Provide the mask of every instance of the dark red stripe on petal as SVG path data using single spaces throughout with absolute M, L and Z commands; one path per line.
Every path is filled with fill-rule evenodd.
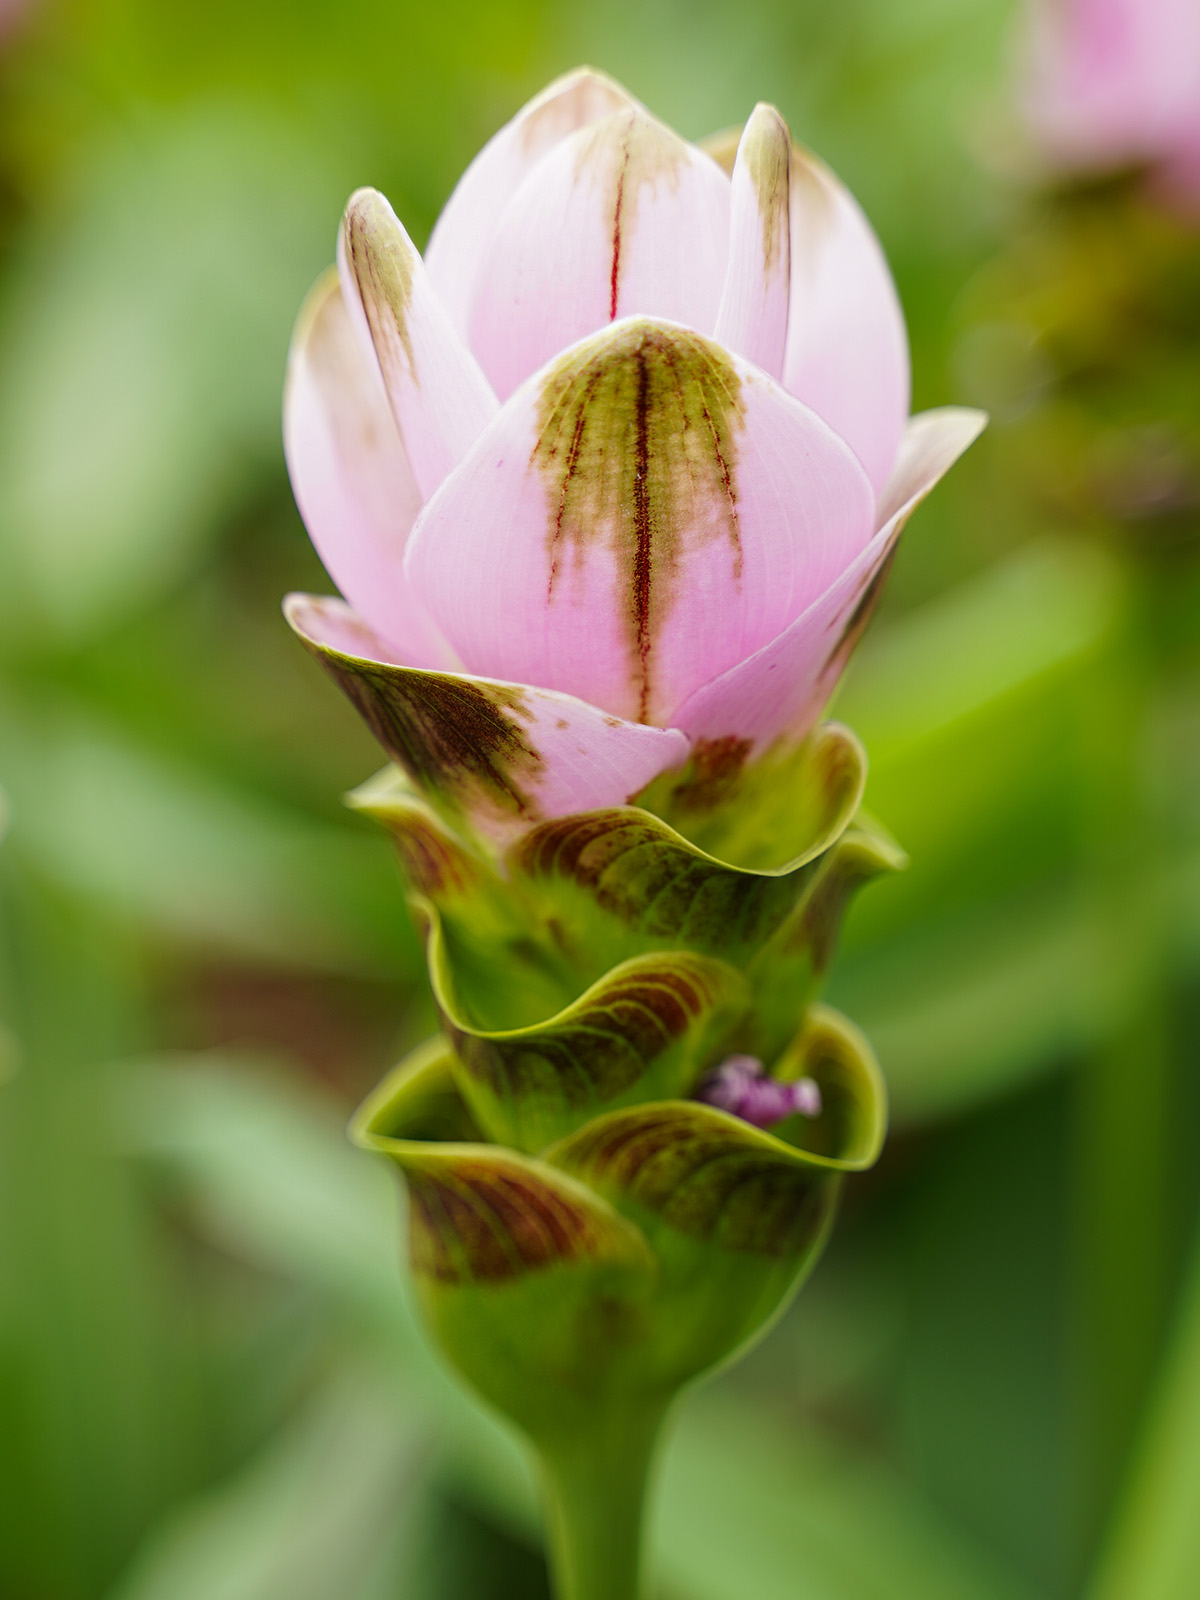
M 310 648 L 355 706 L 383 748 L 420 788 L 451 799 L 480 804 L 502 815 L 535 816 L 532 792 L 544 761 L 527 733 L 532 717 L 524 690 L 516 686 L 477 682 L 451 674 L 416 671 L 358 658 L 310 644 Z
M 614 810 L 552 820 L 531 831 L 514 852 L 513 862 L 532 877 L 568 880 L 587 892 L 602 909 L 652 939 L 703 950 L 736 961 L 761 945 L 776 930 L 798 899 L 817 868 L 810 862 L 783 876 L 742 872 L 706 856 L 644 812 Z
M 742 1132 L 732 1120 L 701 1107 L 676 1102 L 614 1114 L 582 1130 L 562 1152 L 563 1165 L 617 1201 L 648 1209 L 677 1231 L 731 1250 L 782 1258 L 800 1253 L 812 1242 L 835 1198 L 838 1179 L 814 1169 Z
M 547 549 L 552 593 L 558 567 L 570 547 L 582 566 L 589 547 L 602 543 L 615 557 L 618 587 L 612 602 L 623 612 L 631 681 L 638 686 L 639 720 L 652 721 L 666 709 L 655 704 L 654 649 L 658 632 L 680 598 L 688 554 L 720 539 L 729 543 L 732 581 L 740 580 L 742 555 L 736 491 L 738 439 L 744 416 L 741 377 L 722 348 L 693 332 L 637 318 L 581 344 L 559 360 L 544 382 L 531 463 L 542 475 L 547 494 Z
M 613 978 L 591 999 L 552 1026 L 501 1037 L 481 1036 L 457 1027 L 449 1016 L 444 1019 L 466 1071 L 501 1098 L 518 1103 L 531 1096 L 547 1096 L 571 1110 L 612 1099 L 639 1081 L 661 1056 L 717 1008 L 729 1004 L 716 965 L 684 957 L 671 965 L 665 957 L 651 970 Z
M 603 1253 L 606 1234 L 596 1217 L 561 1191 L 544 1184 L 515 1165 L 474 1160 L 456 1168 L 445 1162 L 437 1172 L 426 1168 L 409 1169 L 411 1248 L 415 1272 L 445 1283 L 493 1282 Z
M 624 142 L 621 163 L 616 180 L 612 231 L 612 255 L 610 277 L 610 300 L 609 321 L 617 318 L 621 261 L 622 217 L 626 179 L 630 157 L 628 134 Z

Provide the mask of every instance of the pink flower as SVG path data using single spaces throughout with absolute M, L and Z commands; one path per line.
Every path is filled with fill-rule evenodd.
M 1200 0 L 1031 0 L 1026 34 L 1024 95 L 1028 119 L 1053 163 L 1069 170 L 1104 171 L 1134 164 L 1155 167 L 1162 186 L 1179 198 L 1200 204 Z
M 945 409 L 908 420 L 908 350 L 902 312 L 878 241 L 853 198 L 820 162 L 794 145 L 778 111 L 759 105 L 727 165 L 673 133 L 611 79 L 584 69 L 553 83 L 487 144 L 451 195 L 422 260 L 384 197 L 369 189 L 352 196 L 339 234 L 338 269 L 315 288 L 294 333 L 284 411 L 285 450 L 297 501 L 313 542 L 347 602 L 290 596 L 288 620 L 333 667 L 391 753 L 419 779 L 451 788 L 483 827 L 500 832 L 530 820 L 624 801 L 703 741 L 735 741 L 744 756 L 810 731 L 865 623 L 905 518 L 981 429 L 979 414 Z
M 6 44 L 10 36 L 16 32 L 18 26 L 32 8 L 33 0 L 0 0 L 0 45 Z

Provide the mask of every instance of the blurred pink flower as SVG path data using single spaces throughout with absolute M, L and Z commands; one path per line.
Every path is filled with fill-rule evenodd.
M 9 36 L 15 32 L 18 25 L 29 11 L 33 10 L 34 0 L 0 0 L 0 44 L 6 43 Z
M 1131 165 L 1155 167 L 1163 188 L 1200 206 L 1200 0 L 1029 0 L 1023 64 L 1025 104 L 1030 123 L 1052 162 L 1068 170 L 1105 171 Z
M 383 195 L 365 188 L 351 197 L 340 233 L 337 270 L 315 287 L 294 332 L 284 410 L 285 449 L 297 503 L 324 564 L 347 601 L 290 596 L 288 620 L 314 646 L 356 661 L 460 677 L 518 705 L 529 764 L 523 817 L 553 815 L 623 801 L 661 771 L 681 765 L 694 741 L 735 739 L 746 755 L 810 730 L 863 628 L 905 518 L 981 429 L 979 414 L 945 409 L 908 420 L 908 349 L 902 313 L 880 245 L 856 202 L 825 166 L 794 145 L 778 111 L 759 105 L 724 163 L 672 132 L 608 77 L 582 69 L 550 85 L 489 142 L 465 173 L 436 225 L 423 262 Z

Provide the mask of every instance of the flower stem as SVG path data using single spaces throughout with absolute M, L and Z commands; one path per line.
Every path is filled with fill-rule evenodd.
M 642 1600 L 642 1536 L 648 1487 L 666 1407 L 654 1400 L 637 1409 L 613 1408 L 586 1437 L 542 1452 L 542 1464 L 547 1504 L 551 1563 L 557 1600 Z

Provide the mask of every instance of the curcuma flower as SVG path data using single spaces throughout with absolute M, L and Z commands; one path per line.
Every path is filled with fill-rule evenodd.
M 562 1593 L 572 1600 L 634 1600 L 642 1482 L 661 1420 L 678 1390 L 761 1333 L 821 1251 L 844 1174 L 872 1164 L 886 1124 L 883 1086 L 866 1040 L 818 998 L 845 905 L 858 887 L 902 858 L 860 808 L 866 758 L 851 732 L 816 720 L 867 622 L 906 517 L 980 430 L 978 413 L 944 409 L 909 420 L 905 328 L 881 249 L 854 200 L 766 106 L 710 151 L 685 143 L 606 77 L 582 70 L 549 87 L 486 146 L 451 197 L 422 260 L 382 195 L 362 189 L 349 201 L 333 272 L 314 289 L 294 336 L 285 403 L 285 447 L 299 509 L 343 600 L 291 595 L 288 620 L 357 706 L 395 764 L 350 797 L 393 833 L 425 946 L 442 1031 L 395 1069 L 355 1117 L 355 1137 L 398 1162 L 408 1183 L 412 1267 L 429 1325 L 461 1372 L 536 1443 L 547 1477 Z
M 908 352 L 902 314 L 880 246 L 853 198 L 817 160 L 794 145 L 778 112 L 759 105 L 738 140 L 714 141 L 715 155 L 682 140 L 610 79 L 584 69 L 547 88 L 483 149 L 450 197 L 422 260 L 384 197 L 369 189 L 352 196 L 340 231 L 337 272 L 318 283 L 296 327 L 285 402 L 285 448 L 296 497 L 311 537 L 346 601 L 290 596 L 287 617 L 353 698 L 394 760 L 488 834 L 503 838 L 541 819 L 625 801 L 659 774 L 692 760 L 728 767 L 808 734 L 863 629 L 905 518 L 980 429 L 977 413 L 943 409 L 908 421 Z

